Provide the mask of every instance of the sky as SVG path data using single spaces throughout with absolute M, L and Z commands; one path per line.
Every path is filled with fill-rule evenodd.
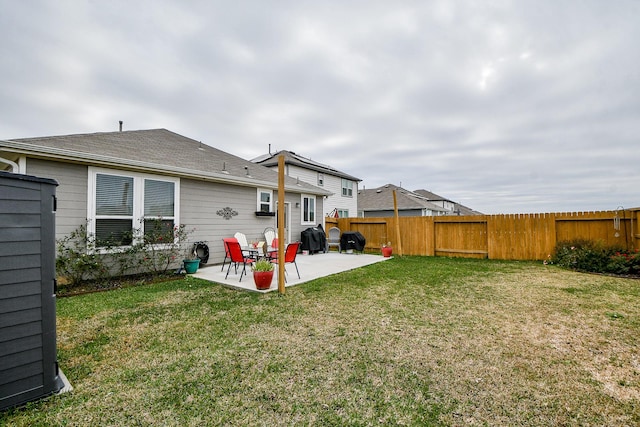
M 358 188 L 374 188 L 390 183 L 409 190 L 426 189 L 486 214 L 585 211 L 640 207 L 640 2 L 636 0 L 400 1 L 180 1 L 0 0 L 0 139 L 117 131 L 120 119 L 124 130 L 164 128 L 247 159 L 278 150 L 289 150 L 362 179 Z

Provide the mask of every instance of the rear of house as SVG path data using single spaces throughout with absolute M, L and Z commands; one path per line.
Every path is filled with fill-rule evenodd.
M 206 241 L 210 249 L 210 263 L 222 262 L 225 255 L 221 239 L 242 231 L 250 241 L 262 239 L 265 228 L 276 227 L 276 211 L 278 196 L 278 173 L 272 170 L 164 129 L 155 129 L 32 138 L 0 141 L 0 163 L 21 173 L 54 179 L 60 184 L 57 190 L 58 203 L 56 237 L 61 238 L 84 225 L 98 241 L 120 236 L 119 246 L 131 245 L 131 233 L 136 230 L 144 233 L 149 224 L 159 220 L 169 226 L 183 224 L 192 231 L 191 241 Z M 299 240 L 301 232 L 322 219 L 323 199 L 331 193 L 327 190 L 287 177 L 285 187 L 286 241 Z

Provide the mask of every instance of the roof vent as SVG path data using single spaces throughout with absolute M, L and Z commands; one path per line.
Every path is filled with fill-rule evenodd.
M 119 131 L 122 132 L 123 126 L 123 122 L 121 119 L 119 122 Z

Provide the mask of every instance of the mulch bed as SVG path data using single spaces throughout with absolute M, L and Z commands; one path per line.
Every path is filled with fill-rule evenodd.
M 98 292 L 103 292 L 112 290 L 146 285 L 174 280 L 179 280 L 184 278 L 185 274 L 169 273 L 164 274 L 152 275 L 145 274 L 111 278 L 106 280 L 87 280 L 75 285 L 58 285 L 56 296 L 59 298 Z

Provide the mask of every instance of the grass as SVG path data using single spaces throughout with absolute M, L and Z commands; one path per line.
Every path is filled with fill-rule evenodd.
M 640 421 L 640 362 L 638 344 L 640 328 L 640 281 L 583 274 L 533 263 L 437 258 L 403 257 L 289 288 L 286 295 L 239 292 L 193 278 L 58 300 L 58 344 L 60 365 L 75 388 L 72 393 L 53 397 L 0 413 L 0 425 L 149 425 L 186 426 L 217 425 L 347 425 L 358 426 L 383 425 L 637 425 Z

